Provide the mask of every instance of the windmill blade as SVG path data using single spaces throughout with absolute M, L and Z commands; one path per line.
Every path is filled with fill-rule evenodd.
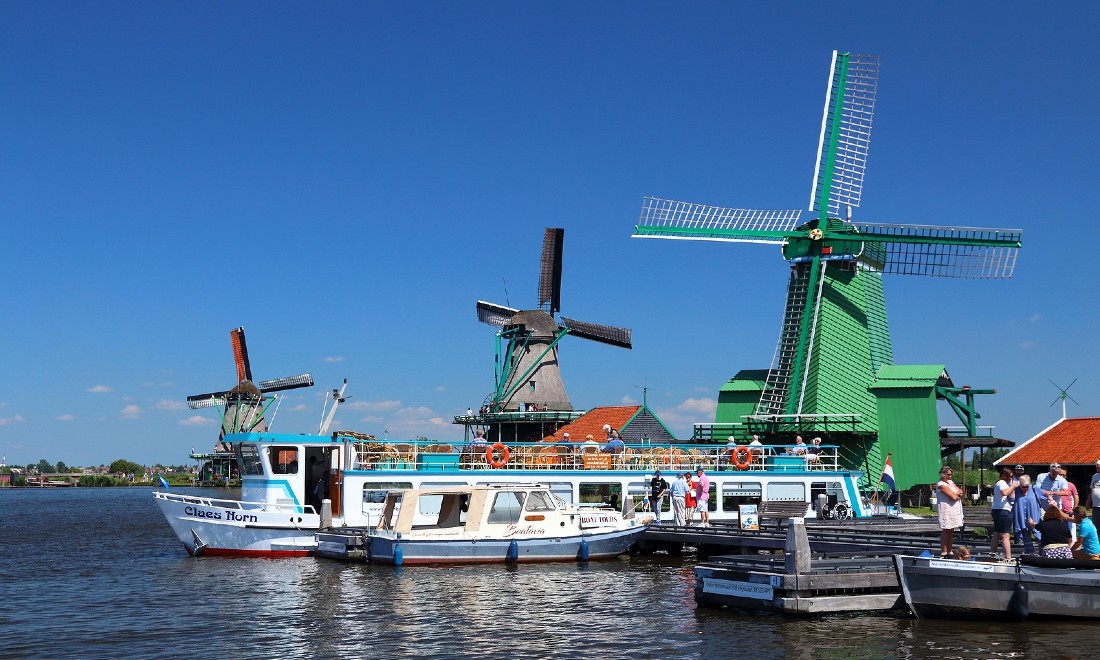
M 852 227 L 858 232 L 859 241 L 880 245 L 875 264 L 883 273 L 977 279 L 1010 278 L 1013 273 L 1019 249 L 1022 245 L 1022 230 L 1003 229 L 852 223 Z
M 809 209 L 815 211 L 827 210 L 829 217 L 841 218 L 841 208 L 845 206 L 856 207 L 860 204 L 877 89 L 879 56 L 840 54 L 834 51 L 825 104 Z
M 224 406 L 226 402 L 226 392 L 218 392 L 188 396 L 187 399 L 187 404 L 190 409 L 199 409 L 220 406 Z
M 508 322 L 519 310 L 478 300 L 477 303 L 477 316 L 479 321 L 491 325 L 498 327 L 504 327 Z
M 648 196 L 643 198 L 641 215 L 633 237 L 723 241 L 780 244 L 797 225 L 802 212 L 798 210 L 755 210 L 727 208 L 667 200 Z
M 235 329 L 230 331 L 231 340 L 237 372 L 239 382 L 252 380 L 243 325 Z
M 315 384 L 310 373 L 300 375 L 262 381 L 256 384 L 260 391 L 264 393 L 281 391 L 313 386 Z
M 561 317 L 564 326 L 571 335 L 595 341 L 628 349 L 632 348 L 631 329 L 583 322 Z
M 552 315 L 560 311 L 560 290 L 562 274 L 562 257 L 564 233 L 564 228 L 546 228 L 540 265 L 540 273 L 538 297 L 538 303 L 541 307 L 549 302 L 549 313 Z

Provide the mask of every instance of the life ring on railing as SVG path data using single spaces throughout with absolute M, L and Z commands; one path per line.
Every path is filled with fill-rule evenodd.
M 490 466 L 494 468 L 500 468 L 507 464 L 510 456 L 510 452 L 507 446 L 500 442 L 497 442 L 487 448 L 486 453 L 486 459 Z M 500 458 L 496 460 L 494 453 L 500 451 Z
M 739 470 L 747 469 L 751 463 L 751 452 L 748 447 L 742 446 L 738 446 L 732 449 L 732 458 L 734 466 Z

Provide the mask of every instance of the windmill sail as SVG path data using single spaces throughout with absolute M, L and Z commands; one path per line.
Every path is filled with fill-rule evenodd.
M 628 349 L 632 348 L 631 339 L 631 330 L 626 328 L 589 323 L 561 317 L 562 322 L 572 335 L 591 340 Z
M 540 307 L 549 304 L 549 313 L 553 314 L 559 312 L 561 308 L 560 297 L 560 290 L 562 274 L 562 257 L 564 234 L 564 228 L 545 228 L 544 241 L 540 269 L 538 303 Z

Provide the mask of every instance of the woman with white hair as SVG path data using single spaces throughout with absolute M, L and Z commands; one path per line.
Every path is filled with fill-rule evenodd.
M 963 526 L 962 490 L 952 481 L 953 471 L 948 465 L 940 469 L 940 480 L 936 483 L 935 488 L 937 499 L 938 517 L 941 530 L 941 556 L 946 557 L 953 555 L 953 541 L 954 531 Z

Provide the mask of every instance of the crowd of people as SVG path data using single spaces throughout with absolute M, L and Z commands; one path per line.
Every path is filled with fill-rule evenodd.
M 1098 537 L 1096 520 L 1100 515 L 1100 460 L 1096 460 L 1096 473 L 1091 477 L 1088 503 L 1092 509 L 1091 517 L 1082 502 L 1076 486 L 1066 478 L 1066 470 L 1058 463 L 1050 464 L 1048 471 L 1032 480 L 1022 465 L 1002 468 L 993 489 L 990 551 L 996 558 L 1012 559 L 1012 541 L 1022 544 L 1025 554 L 1038 554 L 1046 558 L 1100 560 L 1100 541 Z M 953 469 L 945 465 L 940 471 L 940 480 L 934 485 L 941 536 L 941 556 L 962 558 L 962 546 L 957 553 L 953 547 L 954 532 L 963 526 L 962 489 L 953 482 Z

